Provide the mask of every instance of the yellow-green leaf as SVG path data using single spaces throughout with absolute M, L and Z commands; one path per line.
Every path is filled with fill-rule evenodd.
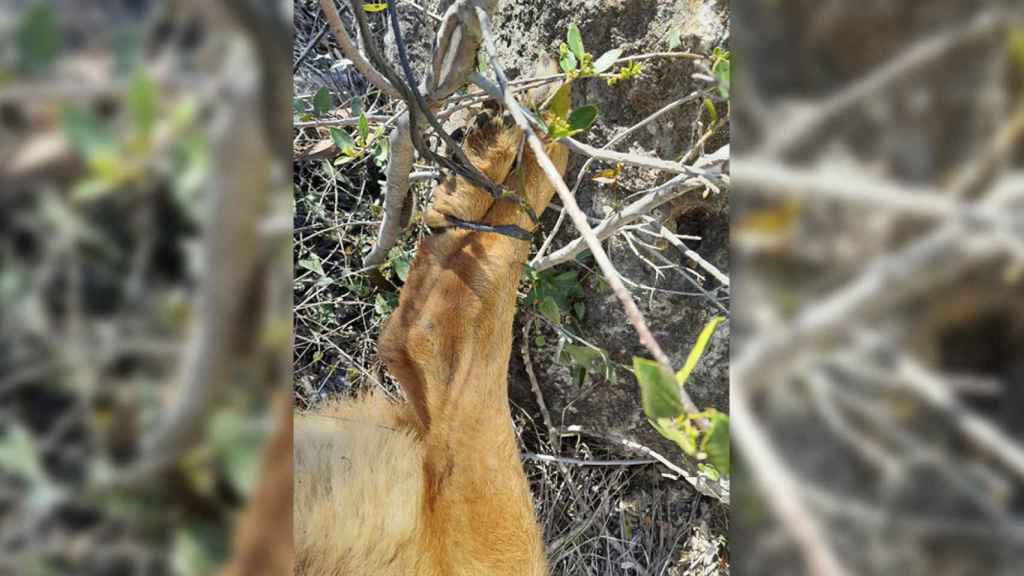
M 710 98 L 705 97 L 703 103 L 705 108 L 708 113 L 710 120 L 710 124 L 716 124 L 718 121 L 718 115 L 717 110 Z
M 358 129 L 359 134 L 362 144 L 365 145 L 369 135 L 369 127 L 368 120 L 364 112 L 359 114 Z
M 331 127 L 330 131 L 332 139 L 335 144 L 343 154 L 350 155 L 355 145 L 354 141 L 346 131 L 335 127 Z
M 570 49 L 577 59 L 582 60 L 584 53 L 584 48 L 580 31 L 574 23 L 571 23 L 568 28 L 567 35 L 567 43 Z
M 564 73 L 569 73 L 577 69 L 578 62 L 576 57 L 570 50 L 561 55 L 560 62 L 560 66 Z
M 650 421 L 652 426 L 664 437 L 674 442 L 687 454 L 692 456 L 696 453 L 697 447 L 697 431 L 693 426 L 688 427 L 684 425 L 682 420 L 667 418 L 660 418 L 655 420 Z
M 1024 70 L 1024 27 L 1017 27 L 1009 31 L 1009 36 L 1008 41 L 1010 51 L 1018 67 L 1022 70 Z
M 622 171 L 622 164 L 620 163 L 613 168 L 609 168 L 601 171 L 592 179 L 596 182 L 604 184 L 615 184 L 620 176 Z
M 368 3 L 363 5 L 364 11 L 368 13 L 378 13 L 383 11 L 388 8 L 388 3 L 384 2 L 377 3 Z
M 159 95 L 155 84 L 144 68 L 140 68 L 134 75 L 128 95 L 128 106 L 131 112 L 140 136 L 147 140 L 152 133 L 157 116 Z
M 724 322 L 725 318 L 721 316 L 716 316 L 705 325 L 689 355 L 682 369 L 679 370 L 676 375 L 676 381 L 679 386 L 683 386 L 688 379 L 692 371 L 701 357 L 710 339 L 718 325 Z
M 710 462 L 722 475 L 730 475 L 731 454 L 730 443 L 729 416 L 715 412 L 710 419 L 710 425 L 701 442 L 701 451 L 706 453 Z
M 571 85 L 566 81 L 555 93 L 551 100 L 548 108 L 548 112 L 555 117 L 567 120 L 568 118 L 571 105 Z
M 654 361 L 639 357 L 634 357 L 634 372 L 641 389 L 641 401 L 645 414 L 653 421 L 662 418 L 673 418 L 683 413 L 683 408 L 677 384 L 661 370 L 659 365 Z

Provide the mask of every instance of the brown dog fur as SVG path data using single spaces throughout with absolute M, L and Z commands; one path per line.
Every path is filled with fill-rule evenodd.
M 546 573 L 544 548 L 518 451 L 508 402 L 507 379 L 517 287 L 530 247 L 529 243 L 493 233 L 449 229 L 422 240 L 396 308 L 379 339 L 379 353 L 404 390 L 409 402 L 395 405 L 377 395 L 341 403 L 295 418 L 295 519 L 296 573 L 305 575 L 540 576 Z M 538 214 L 547 206 L 554 192 L 527 146 L 519 167 L 512 167 L 522 144 L 522 133 L 495 114 L 481 116 L 466 137 L 466 151 L 472 162 L 491 178 L 523 193 Z M 514 224 L 529 230 L 534 226 L 512 200 L 496 200 L 459 178 L 439 185 L 426 222 L 442 226 L 445 214 L 494 225 Z M 563 173 L 569 153 L 564 145 L 549 142 L 545 149 Z

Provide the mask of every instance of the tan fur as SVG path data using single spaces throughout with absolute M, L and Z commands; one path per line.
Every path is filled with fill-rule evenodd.
M 331 406 L 295 420 L 295 476 L 296 573 L 305 575 L 540 576 L 547 572 L 543 544 L 519 456 L 508 402 L 507 377 L 518 282 L 529 251 L 529 243 L 495 234 L 452 229 L 423 240 L 400 296 L 400 304 L 386 324 L 379 342 L 380 355 L 405 391 L 409 403 L 394 405 L 377 396 Z M 523 135 L 495 114 L 481 119 L 467 135 L 466 149 L 472 161 L 490 177 L 525 193 L 537 214 L 545 208 L 554 192 L 527 148 L 519 169 L 512 169 Z M 509 200 L 494 202 L 487 193 L 458 180 L 439 186 L 427 222 L 444 225 L 443 213 L 495 225 L 513 224 L 532 230 L 530 220 Z M 549 143 L 546 150 L 563 173 L 569 155 L 564 145 Z

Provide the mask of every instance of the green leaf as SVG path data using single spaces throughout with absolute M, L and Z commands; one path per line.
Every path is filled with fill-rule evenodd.
M 375 162 L 380 166 L 386 165 L 388 159 L 390 143 L 387 137 L 377 139 L 374 155 Z
M 301 114 L 301 113 L 305 112 L 305 107 L 303 102 L 301 98 L 294 98 L 292 104 L 293 110 L 297 113 Z
M 566 344 L 562 350 L 563 354 L 569 358 L 573 364 L 589 370 L 595 370 L 601 366 L 604 362 L 605 358 L 602 352 L 589 347 Z
M 571 52 L 566 52 L 561 56 L 559 64 L 564 73 L 569 73 L 577 69 L 578 63 L 576 56 Z
M 327 113 L 331 109 L 332 101 L 330 92 L 328 91 L 326 87 L 321 87 L 315 94 L 313 98 L 313 108 L 316 115 L 321 116 Z
M 37 1 L 32 4 L 19 21 L 15 32 L 17 65 L 19 71 L 30 74 L 39 74 L 44 72 L 57 60 L 62 44 L 62 40 L 52 2 Z
M 571 270 L 559 273 L 552 278 L 550 283 L 564 291 L 570 290 L 574 287 L 578 285 L 578 273 L 574 270 Z
M 581 34 L 577 26 L 573 23 L 571 23 L 568 28 L 567 35 L 567 42 L 570 49 L 578 60 L 583 60 L 584 50 Z
M 540 304 L 538 310 L 544 317 L 554 324 L 559 325 L 561 322 L 561 313 L 556 301 L 550 296 L 546 296 Z
M 364 11 L 368 13 L 376 13 L 384 11 L 388 8 L 388 3 L 384 2 L 377 3 L 367 3 L 363 5 Z
M 477 71 L 481 74 L 485 74 L 490 68 L 490 61 L 485 49 L 481 47 L 477 53 Z
M 345 131 L 336 127 L 330 127 L 330 133 L 333 141 L 343 154 L 350 155 L 355 148 L 355 144 L 350 135 Z
M 586 130 L 592 126 L 598 115 L 598 107 L 591 105 L 587 105 L 574 110 L 569 117 L 570 132 L 574 133 Z
M 105 150 L 111 150 L 115 148 L 115 142 L 113 136 L 108 127 L 102 124 L 94 112 L 90 109 L 69 108 L 62 111 L 60 121 L 62 130 L 74 148 L 84 157 L 89 158 Z
M 189 576 L 197 574 L 212 574 L 227 556 L 228 544 L 225 531 L 208 524 L 199 524 L 178 529 L 175 535 L 171 556 L 172 571 L 177 576 Z
M 0 470 L 13 474 L 30 481 L 40 481 L 45 477 L 40 463 L 39 455 L 34 441 L 30 434 L 21 425 L 12 425 L 0 439 Z
M 382 294 L 377 294 L 374 305 L 375 312 L 380 316 L 384 316 L 390 313 L 393 309 L 392 303 L 386 298 Z
M 599 74 L 611 68 L 620 57 L 623 51 L 622 49 L 617 48 L 608 51 L 601 55 L 593 64 L 595 73 Z
M 128 97 L 128 107 L 140 134 L 144 138 L 149 138 L 156 120 L 158 103 L 158 94 L 155 84 L 147 73 L 145 68 L 140 67 L 136 72 L 132 81 Z
M 706 110 L 710 118 L 711 124 L 714 124 L 718 122 L 718 115 L 717 110 L 710 98 L 705 97 L 703 103 Z
M 548 108 L 548 112 L 558 118 L 564 119 L 568 118 L 571 105 L 571 87 L 570 83 L 566 82 L 557 90 L 551 100 Z
M 300 259 L 298 263 L 299 266 L 304 269 L 309 270 L 323 277 L 325 274 L 320 257 L 314 253 L 310 253 L 310 258 L 306 259 Z
M 719 59 L 712 70 L 719 83 L 718 87 L 720 95 L 728 100 L 731 87 L 731 65 L 729 59 Z
M 352 116 L 359 116 L 363 114 L 363 106 L 362 99 L 357 96 L 352 99 L 351 106 Z
M 711 481 L 716 482 L 721 478 L 722 474 L 712 465 L 703 462 L 698 464 L 698 471 L 709 478 Z
M 634 373 L 641 388 L 641 401 L 645 413 L 652 421 L 661 418 L 673 418 L 683 413 L 683 408 L 677 384 L 662 371 L 657 363 L 651 360 L 639 357 L 634 357 Z
M 361 141 L 365 144 L 369 135 L 369 127 L 368 120 L 365 113 L 360 113 L 359 117 L 358 130 Z
M 410 261 L 408 257 L 403 255 L 392 260 L 392 268 L 398 277 L 402 282 L 406 281 L 410 268 Z
M 699 335 L 695 344 L 691 350 L 684 365 L 676 374 L 676 381 L 678 386 L 683 386 L 687 381 L 691 373 L 696 366 L 717 326 L 726 320 L 721 316 L 714 316 L 704 327 Z
M 681 30 L 677 28 L 671 31 L 668 38 L 668 47 L 670 51 L 679 48 L 681 45 Z
M 710 426 L 701 442 L 701 451 L 708 455 L 708 459 L 715 468 L 724 475 L 730 475 L 730 441 L 729 416 L 716 412 L 710 419 Z
M 693 426 L 684 426 L 682 422 L 676 419 L 670 418 L 658 418 L 650 421 L 652 426 L 664 437 L 674 442 L 687 454 L 692 456 L 696 454 L 697 450 L 697 437 L 699 432 Z
M 542 335 L 538 335 L 534 338 L 534 342 L 535 346 L 539 347 L 543 347 L 546 343 L 546 338 Z
M 583 320 L 586 311 L 586 307 L 582 301 L 577 301 L 573 308 L 576 316 L 579 320 Z

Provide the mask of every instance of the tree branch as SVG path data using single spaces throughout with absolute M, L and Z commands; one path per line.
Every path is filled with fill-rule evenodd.
M 564 181 L 544 149 L 544 145 L 535 132 L 526 114 L 508 87 L 508 82 L 498 57 L 488 14 L 477 6 L 477 11 L 485 47 L 500 87 L 503 101 L 517 124 L 526 134 L 527 142 L 534 154 L 539 165 L 555 189 L 570 217 L 592 253 L 610 287 L 622 305 L 631 323 L 637 331 L 640 341 L 651 353 L 666 377 L 675 381 L 671 361 L 651 332 L 642 314 L 623 283 L 617 271 L 611 262 Z M 685 389 L 680 389 L 681 400 L 686 412 L 695 413 L 699 410 Z M 706 430 L 709 424 L 705 419 L 698 419 L 698 425 Z
M 401 93 L 375 68 L 369 63 L 352 40 L 344 26 L 333 0 L 320 0 L 320 4 L 324 12 L 332 32 L 345 55 L 368 81 L 384 93 L 395 99 L 402 99 Z

